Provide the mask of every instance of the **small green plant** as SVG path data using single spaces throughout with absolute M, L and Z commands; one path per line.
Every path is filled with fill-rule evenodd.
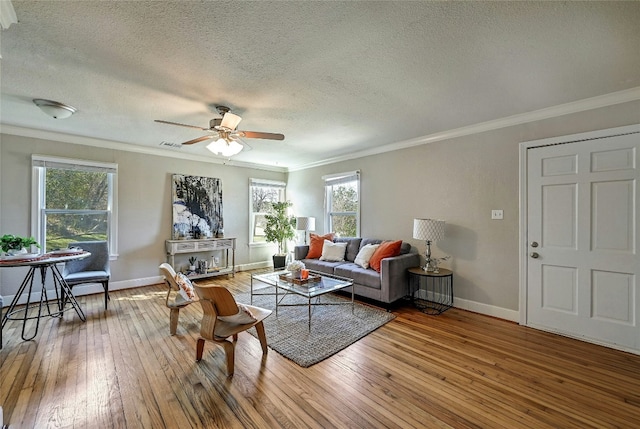
M 196 261 L 197 261 L 197 258 L 194 256 L 190 257 L 188 259 L 190 266 L 194 266 Z
M 286 202 L 278 202 L 272 204 L 273 209 L 273 213 L 265 215 L 266 223 L 264 231 L 266 240 L 277 244 L 278 248 L 278 254 L 283 255 L 285 252 L 285 248 L 286 240 L 292 240 L 295 236 L 295 217 L 286 215 L 287 209 L 293 204 L 287 200 Z
M 40 248 L 40 246 L 32 236 L 27 238 L 8 234 L 4 234 L 0 239 L 0 246 L 3 252 L 8 252 L 11 250 L 20 250 L 23 248 L 28 248 L 33 245 Z

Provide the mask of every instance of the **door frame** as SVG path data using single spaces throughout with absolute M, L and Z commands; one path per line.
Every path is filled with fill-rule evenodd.
M 523 142 L 519 144 L 519 266 L 519 325 L 528 326 L 527 303 L 527 294 L 528 290 L 527 277 L 528 263 L 527 230 L 528 220 L 527 216 L 528 186 L 528 149 L 538 147 L 578 142 L 627 134 L 636 133 L 640 133 L 640 124 L 631 125 L 563 136 Z M 571 336 L 570 334 L 563 332 L 549 330 L 549 332 L 558 333 L 567 336 Z M 600 343 L 608 347 L 612 347 L 612 345 L 605 343 Z M 579 339 L 584 340 L 584 338 L 575 336 Z

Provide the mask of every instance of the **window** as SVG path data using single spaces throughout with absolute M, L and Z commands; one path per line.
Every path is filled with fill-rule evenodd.
M 249 240 L 250 244 L 255 244 L 266 243 L 264 231 L 266 223 L 265 215 L 272 213 L 272 203 L 285 201 L 285 190 L 286 184 L 282 182 L 263 179 L 250 179 L 250 227 Z
M 329 232 L 333 232 L 339 237 L 360 237 L 360 176 L 359 171 L 352 172 L 323 176 L 325 187 L 325 231 Z
M 32 233 L 45 251 L 67 247 L 70 242 L 83 241 L 104 240 L 108 241 L 111 254 L 117 254 L 116 225 L 117 214 L 116 203 L 117 165 L 78 160 L 32 155 L 33 179 Z

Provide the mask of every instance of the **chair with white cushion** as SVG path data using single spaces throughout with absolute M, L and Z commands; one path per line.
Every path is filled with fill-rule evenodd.
M 170 335 L 176 335 L 177 327 L 179 316 L 179 311 L 193 302 L 192 300 L 185 299 L 183 295 L 179 293 L 181 289 L 176 280 L 177 274 L 171 265 L 167 263 L 162 263 L 159 268 L 165 279 L 168 289 L 166 297 L 165 304 L 170 310 Z
M 271 310 L 244 304 L 237 304 L 229 290 L 223 287 L 215 286 L 201 286 L 195 285 L 195 289 L 200 298 L 203 314 L 200 336 L 197 341 L 196 361 L 201 361 L 205 340 L 212 341 L 223 346 L 225 352 L 227 364 L 227 375 L 231 376 L 234 372 L 234 358 L 235 344 L 238 338 L 238 333 L 245 331 L 255 326 L 262 349 L 264 355 L 268 352 L 263 320 L 271 314 Z M 233 337 L 233 341 L 228 341 L 229 337 Z

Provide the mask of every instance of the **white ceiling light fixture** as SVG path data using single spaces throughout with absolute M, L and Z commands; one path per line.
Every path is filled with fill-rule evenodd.
M 217 155 L 221 155 L 226 157 L 230 157 L 238 153 L 243 150 L 243 146 L 235 140 L 225 140 L 224 138 L 220 138 L 208 144 L 206 148 L 213 153 Z
M 40 99 L 33 99 L 33 102 L 46 114 L 51 117 L 55 119 L 64 119 L 69 117 L 73 115 L 78 110 L 71 106 L 65 104 L 50 100 Z

